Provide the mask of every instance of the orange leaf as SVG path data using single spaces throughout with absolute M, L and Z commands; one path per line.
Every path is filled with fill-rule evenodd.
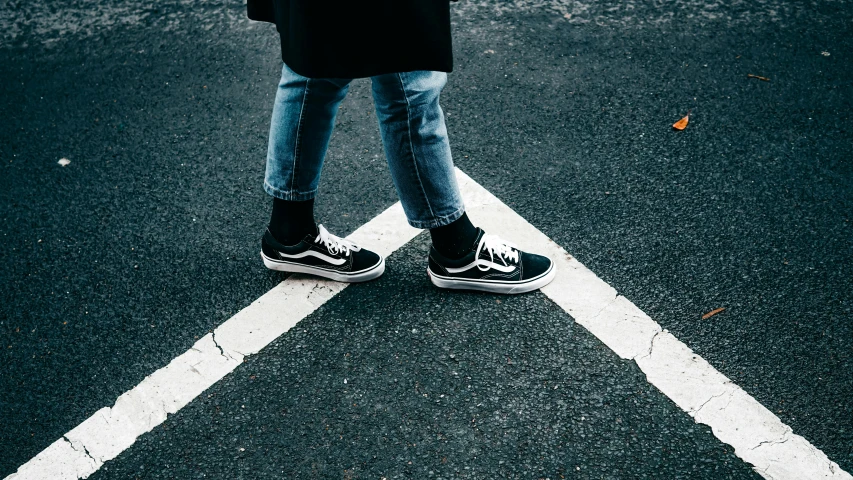
M 689 119 L 689 114 L 673 124 L 673 128 L 680 131 L 680 130 L 684 130 L 688 123 Z
M 721 307 L 713 310 L 701 316 L 702 320 L 704 320 L 721 312 L 725 310 L 725 307 Z

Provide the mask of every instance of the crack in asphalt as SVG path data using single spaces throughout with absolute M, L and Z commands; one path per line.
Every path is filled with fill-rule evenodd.
M 666 331 L 662 329 L 658 331 L 657 331 L 652 337 L 649 344 L 648 353 L 645 355 L 641 356 L 639 355 L 633 359 L 635 360 L 638 358 L 642 358 L 651 357 L 654 347 L 655 340 L 657 339 L 659 335 Z
M 733 396 L 735 389 L 727 389 L 722 392 L 718 394 L 713 395 L 704 402 L 697 408 L 691 412 L 694 416 L 698 414 L 708 403 L 715 399 L 723 396 L 728 394 Z M 731 401 L 725 406 L 720 408 L 720 411 L 724 410 L 728 407 Z M 727 383 L 726 386 L 727 386 L 731 383 Z
M 216 337 L 215 331 L 211 331 L 211 338 L 213 342 L 216 347 L 220 352 L 221 356 L 222 356 L 227 359 L 237 361 L 239 360 L 235 358 L 229 354 L 225 352 L 225 351 L 220 345 L 217 341 L 215 337 Z
M 788 428 L 779 439 L 775 440 L 767 440 L 759 442 L 757 445 L 749 449 L 751 451 L 756 449 L 764 445 L 772 445 L 783 444 L 791 440 L 792 431 Z M 813 449 L 811 454 L 816 455 Z
M 602 307 L 596 314 L 589 318 L 589 320 L 593 320 L 599 317 L 603 312 L 605 310 L 610 306 L 614 304 L 614 303 L 622 296 L 617 294 Z
M 67 442 L 73 450 L 79 453 L 83 453 L 85 455 L 96 464 L 103 463 L 103 462 L 96 458 L 92 455 L 90 453 L 84 444 L 80 441 L 80 446 L 82 449 L 82 451 L 75 446 L 74 442 L 67 438 L 64 434 L 61 438 Z

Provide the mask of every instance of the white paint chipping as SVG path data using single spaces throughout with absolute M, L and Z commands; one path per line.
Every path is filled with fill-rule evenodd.
M 733 446 L 736 454 L 768 480 L 853 479 L 824 454 L 695 353 L 528 222 L 461 171 L 456 172 L 469 214 L 479 226 L 517 244 L 521 249 L 549 255 L 557 261 L 557 278 L 541 291 L 622 358 L 635 361 L 651 383 L 698 422 L 708 425 L 720 440 Z M 118 398 L 114 406 L 101 409 L 21 467 L 5 480 L 74 480 L 87 477 L 130 446 L 141 435 L 156 427 L 242 363 L 245 357 L 257 353 L 347 286 L 347 284 L 293 275 L 201 339 L 192 348 Z M 387 256 L 414 238 L 421 231 L 408 226 L 399 202 L 351 234 L 347 238 Z
M 92 458 L 82 451 L 75 448 L 64 436 L 56 441 L 20 468 L 17 473 L 10 475 L 5 479 L 40 479 L 63 480 L 74 480 L 87 477 L 99 467 Z

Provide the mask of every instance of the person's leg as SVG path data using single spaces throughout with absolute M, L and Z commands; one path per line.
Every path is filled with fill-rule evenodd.
M 446 72 L 418 71 L 383 75 L 371 77 L 375 108 L 385 151 L 391 174 L 409 224 L 416 228 L 427 229 L 446 225 L 459 218 L 464 213 L 464 205 L 457 186 L 443 112 L 439 104 L 439 94 L 446 82 Z
M 478 234 L 465 213 L 463 201 L 457 185 L 443 112 L 439 103 L 440 93 L 446 83 L 446 72 L 426 71 L 413 71 L 372 77 L 374 102 L 389 168 L 408 221 L 415 228 L 430 229 L 434 246 L 450 257 L 459 256 L 470 249 Z
M 321 225 L 316 226 L 313 215 L 313 204 L 325 155 L 327 150 L 339 105 L 346 95 L 351 79 L 314 79 L 298 75 L 284 64 L 276 96 L 271 124 L 264 188 L 274 199 L 270 223 L 261 240 L 261 258 L 266 267 L 277 271 L 306 273 L 344 282 L 360 282 L 376 278 L 384 272 L 384 260 L 381 256 L 350 241 L 333 235 Z
M 431 282 L 440 288 L 481 290 L 498 293 L 522 293 L 540 288 L 553 280 L 556 271 L 550 259 L 518 250 L 516 246 L 473 226 L 467 217 L 455 177 L 443 112 L 439 104 L 439 95 L 446 82 L 446 72 L 416 71 L 373 77 L 373 94 L 387 159 L 395 185 L 409 223 L 414 227 L 430 229 L 433 244 L 430 250 L 428 272 Z
M 275 238 L 284 244 L 289 245 L 299 242 L 307 233 L 317 232 L 313 216 L 313 200 L 316 194 L 323 163 L 333 129 L 339 105 L 347 93 L 350 79 L 314 79 L 301 76 L 290 69 L 286 64 L 282 64 L 282 73 L 276 94 L 270 128 L 265 177 L 263 185 L 265 191 L 273 197 L 273 205 L 269 228 Z

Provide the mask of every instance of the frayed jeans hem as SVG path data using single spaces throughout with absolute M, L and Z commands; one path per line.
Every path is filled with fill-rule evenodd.
M 264 190 L 270 195 L 281 200 L 292 201 L 303 201 L 315 198 L 318 189 L 306 192 L 287 191 L 278 189 L 274 187 L 265 181 L 263 185 Z
M 465 208 L 464 205 L 455 211 L 449 214 L 441 216 L 428 220 L 420 220 L 406 219 L 410 226 L 420 229 L 428 229 L 440 227 L 449 224 L 458 219 L 465 213 Z

